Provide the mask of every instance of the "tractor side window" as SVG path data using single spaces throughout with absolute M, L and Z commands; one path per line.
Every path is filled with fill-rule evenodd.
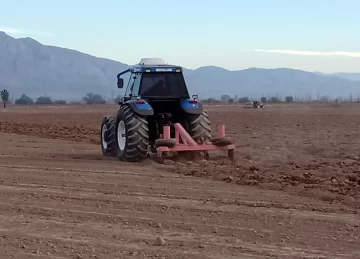
M 134 83 L 132 87 L 132 91 L 131 91 L 133 96 L 138 96 L 139 94 L 139 90 L 141 79 L 141 73 L 137 73 L 136 76 L 136 80 L 135 78 Z
M 135 74 L 131 74 L 130 77 L 130 78 L 125 94 L 126 97 L 129 97 L 132 92 L 132 90 L 134 83 L 135 80 L 134 79 Z

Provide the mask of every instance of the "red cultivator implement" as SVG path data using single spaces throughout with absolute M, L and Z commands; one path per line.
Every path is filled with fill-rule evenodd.
M 225 125 L 223 124 L 219 125 L 218 130 L 218 137 L 213 137 L 210 141 L 210 143 L 200 144 L 196 143 L 195 141 L 183 127 L 180 123 L 175 123 L 173 127 L 175 131 L 175 138 L 171 138 L 171 126 L 163 126 L 163 134 L 160 139 L 157 139 L 155 143 L 157 154 L 157 161 L 163 164 L 164 160 L 163 154 L 169 152 L 190 152 L 203 151 L 206 159 L 208 159 L 209 155 L 208 151 L 215 150 L 228 150 L 228 157 L 232 162 L 234 159 L 235 146 L 229 138 L 225 137 Z

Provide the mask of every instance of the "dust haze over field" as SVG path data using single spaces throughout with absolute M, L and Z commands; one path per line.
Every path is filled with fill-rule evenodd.
M 149 159 L 141 163 L 126 163 L 102 156 L 100 146 L 100 124 L 103 115 L 116 113 L 117 106 L 68 106 L 31 107 L 11 106 L 0 111 L 0 139 L 2 146 L 0 153 L 0 218 L 0 258 L 7 258 L 360 258 L 360 219 L 359 215 L 360 163 L 358 144 L 359 139 L 360 111 L 357 104 L 321 105 L 290 105 L 267 106 L 264 110 L 243 109 L 240 105 L 212 105 L 207 107 L 214 129 L 218 123 L 225 123 L 228 135 L 236 142 L 236 161 L 233 166 L 221 152 L 210 152 L 210 161 L 167 160 L 163 166 Z M 161 236 L 165 244 L 156 238 Z

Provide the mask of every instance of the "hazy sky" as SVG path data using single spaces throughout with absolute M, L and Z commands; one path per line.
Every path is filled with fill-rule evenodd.
M 287 67 L 310 71 L 333 72 L 360 72 L 360 0 L 304 0 L 300 1 L 282 0 L 224 0 L 220 1 L 188 0 L 175 1 L 157 0 L 108 0 L 104 1 L 66 0 L 57 1 L 53 0 L 0 0 L 0 31 L 4 31 L 14 37 L 31 37 L 45 44 L 70 48 L 94 55 L 108 58 L 131 64 L 137 63 L 141 57 L 162 57 L 170 63 L 175 63 L 188 68 L 210 65 L 221 66 L 228 69 L 242 69 L 250 67 L 260 67 L 264 68 Z

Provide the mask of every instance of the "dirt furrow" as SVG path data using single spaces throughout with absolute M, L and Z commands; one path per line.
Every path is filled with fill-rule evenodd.
M 352 210 L 340 204 L 333 204 L 329 205 L 314 199 L 300 199 L 290 195 L 286 195 L 274 192 L 270 196 L 266 191 L 255 190 L 245 186 L 243 187 L 225 184 L 222 185 L 227 188 L 219 190 L 214 187 L 220 184 L 211 181 L 206 183 L 192 177 L 169 174 L 164 171 L 160 174 L 144 174 L 144 172 L 134 173 L 127 171 L 101 172 L 103 171 L 73 169 L 72 163 L 65 168 L 52 166 L 41 169 L 41 167 L 3 166 L 4 171 L 0 171 L 1 181 L 2 185 L 24 186 L 36 188 L 64 189 L 71 190 L 80 188 L 83 192 L 92 191 L 92 187 L 105 194 L 134 192 L 153 193 L 160 192 L 165 195 L 181 196 L 188 195 L 203 200 L 216 200 L 220 194 L 223 203 L 234 203 L 233 200 L 238 204 L 249 205 L 257 203 L 252 207 L 271 206 L 279 208 L 310 210 L 332 212 L 342 212 L 357 213 L 357 210 Z M 148 182 L 143 180 L 148 178 Z
M 12 243 L 20 242 L 20 247 L 26 247 L 22 250 L 39 254 L 48 254 L 57 256 L 64 255 L 68 258 L 125 258 L 149 258 L 173 258 L 177 259 L 184 258 L 207 258 L 211 259 L 220 258 L 236 258 L 239 256 L 246 258 L 265 258 L 266 254 L 260 257 L 258 254 L 263 253 L 256 251 L 247 251 L 250 249 L 239 247 L 231 247 L 231 250 L 226 247 L 216 251 L 207 252 L 205 245 L 199 245 L 199 241 L 192 244 L 191 241 L 179 241 L 175 239 L 170 241 L 163 246 L 156 246 L 156 236 L 153 238 L 140 234 L 138 238 L 135 232 L 129 231 L 132 239 L 128 240 L 117 236 L 114 232 L 108 236 L 104 234 L 104 231 L 100 231 L 101 235 L 93 236 L 88 234 L 74 237 L 72 235 L 82 231 L 77 229 L 69 233 L 60 228 L 54 230 L 54 235 L 45 230 L 36 230 L 36 233 L 22 230 L 5 228 L 0 228 L 0 232 L 3 238 L 7 240 L 6 244 L 9 243 L 7 249 L 10 249 Z M 101 240 L 107 238 L 107 243 Z
M 102 155 L 99 145 L 93 145 L 88 143 L 98 143 L 101 116 L 111 108 L 83 108 L 70 107 L 62 110 L 33 108 L 8 110 L 0 114 L 0 130 L 17 133 L 22 135 L 0 133 L 2 148 L 0 152 L 0 258 L 77 258 L 151 258 L 164 259 L 209 258 L 213 259 L 252 258 L 360 258 L 360 220 L 358 202 L 360 182 L 358 149 L 352 140 L 358 135 L 359 111 L 351 107 L 339 110 L 335 108 L 271 108 L 263 110 L 245 110 L 235 106 L 212 106 L 210 115 L 214 128 L 218 122 L 225 122 L 227 131 L 238 147 L 236 151 L 236 163 L 232 165 L 220 152 L 211 153 L 211 161 L 186 161 L 182 159 L 166 160 L 166 165 L 160 165 L 149 159 L 141 163 L 126 163 Z M 154 245 L 157 236 L 163 237 L 167 243 L 161 246 Z M 30 137 L 25 135 L 36 135 L 42 138 Z
M 57 215 L 62 218 L 67 217 L 75 217 L 79 220 L 89 219 L 97 221 L 102 220 L 115 224 L 119 224 L 121 222 L 132 225 L 137 225 L 141 221 L 147 221 L 147 223 L 139 225 L 146 225 L 158 222 L 171 229 L 181 229 L 187 231 L 193 229 L 198 232 L 215 233 L 232 236 L 233 235 L 242 237 L 246 239 L 256 241 L 260 236 L 262 242 L 268 243 L 276 241 L 280 243 L 282 239 L 290 241 L 296 239 L 302 244 L 311 243 L 312 239 L 316 240 L 318 246 L 322 246 L 326 247 L 333 242 L 337 244 L 339 240 L 348 241 L 349 235 L 354 237 L 353 241 L 355 246 L 359 244 L 355 239 L 360 237 L 356 234 L 357 228 L 348 224 L 347 226 L 342 222 L 336 225 L 332 222 L 327 223 L 309 218 L 302 220 L 291 217 L 285 217 L 281 215 L 265 216 L 255 216 L 254 212 L 249 214 L 235 213 L 230 214 L 220 211 L 214 214 L 209 214 L 203 211 L 183 209 L 165 208 L 161 206 L 155 206 L 147 207 L 145 204 L 136 208 L 142 211 L 133 211 L 134 207 L 129 207 L 129 204 L 122 204 L 114 208 L 108 204 L 90 203 L 81 201 L 79 205 L 71 204 L 73 205 L 66 204 L 67 200 L 61 201 L 62 206 L 61 210 L 50 207 L 54 205 L 54 199 L 47 200 L 41 197 L 41 207 L 26 207 L 33 203 L 40 197 L 35 195 L 34 199 L 27 197 L 25 202 L 20 199 L 16 206 L 22 213 L 34 213 L 39 216 L 52 217 Z M 328 235 L 332 236 L 333 228 L 337 229 L 336 239 L 329 239 Z M 226 228 L 221 222 L 229 222 L 232 227 Z M 300 230 L 304 231 L 305 236 L 294 234 Z M 186 224 L 181 224 L 183 218 L 192 223 Z M 274 236 L 272 230 L 276 226 L 277 232 Z M 12 213 L 17 211 L 16 209 L 10 210 L 11 206 L 9 209 Z M 183 210 L 188 211 L 183 215 Z M 306 235 L 311 235 L 307 239 Z M 106 210 L 107 214 L 102 213 Z M 11 200 L 10 196 L 7 200 Z M 323 239 L 322 243 L 319 239 Z
M 159 207 L 169 209 L 173 208 L 177 210 L 181 210 L 188 211 L 192 210 L 200 213 L 215 212 L 224 212 L 232 214 L 236 214 L 251 215 L 255 213 L 258 215 L 274 215 L 281 218 L 292 217 L 299 219 L 307 219 L 328 220 L 334 222 L 346 223 L 348 224 L 359 225 L 360 219 L 357 215 L 345 214 L 337 214 L 312 211 L 305 211 L 290 209 L 277 208 L 268 203 L 267 206 L 262 206 L 256 202 L 247 202 L 241 203 L 241 201 L 228 204 L 209 200 L 198 200 L 190 197 L 188 198 L 172 196 L 168 196 L 163 194 L 155 195 L 147 193 L 131 195 L 127 194 L 105 194 L 97 192 L 68 192 L 65 190 L 59 190 L 43 188 L 37 188 L 35 192 L 33 188 L 20 187 L 14 186 L 6 186 L 2 185 L 0 189 L 3 197 L 8 194 L 12 195 L 15 193 L 22 196 L 32 196 L 40 199 L 44 199 L 48 198 L 54 200 L 75 201 L 80 200 L 96 203 L 112 204 L 119 207 L 131 203 L 141 208 L 148 207 Z
M 96 239 L 100 236 L 107 239 L 111 239 L 118 245 L 126 241 L 127 246 L 132 245 L 141 246 L 142 251 L 151 250 L 147 245 L 151 244 L 154 240 L 157 234 L 156 232 L 145 229 L 137 230 L 133 228 L 116 227 L 112 225 L 100 224 L 94 224 L 89 225 L 84 223 L 56 222 L 52 220 L 29 220 L 24 227 L 14 227 L 20 225 L 17 219 L 12 217 L 11 221 L 1 221 L 7 226 L 14 225 L 13 228 L 5 229 L 2 225 L 0 232 L 6 233 L 10 232 L 21 233 L 25 231 L 32 234 L 35 230 L 44 237 L 50 236 L 47 230 L 39 232 L 39 229 L 44 229 L 44 225 L 53 232 L 57 234 L 53 237 L 80 242 L 94 244 L 96 243 Z M 203 234 L 189 234 L 163 230 L 161 234 L 167 241 L 167 248 L 179 254 L 179 247 L 185 249 L 190 246 L 194 250 L 204 250 L 208 246 L 214 248 L 218 251 L 222 251 L 222 254 L 234 254 L 242 251 L 254 254 L 269 256 L 273 255 L 290 256 L 304 256 L 310 258 L 315 258 L 321 256 L 325 256 L 328 258 L 335 258 L 339 256 L 345 257 L 359 255 L 360 253 L 349 254 L 343 253 L 326 252 L 315 249 L 286 246 L 277 246 L 245 243 L 235 238 L 229 238 Z M 205 256 L 214 258 L 214 253 L 207 255 L 205 252 Z

